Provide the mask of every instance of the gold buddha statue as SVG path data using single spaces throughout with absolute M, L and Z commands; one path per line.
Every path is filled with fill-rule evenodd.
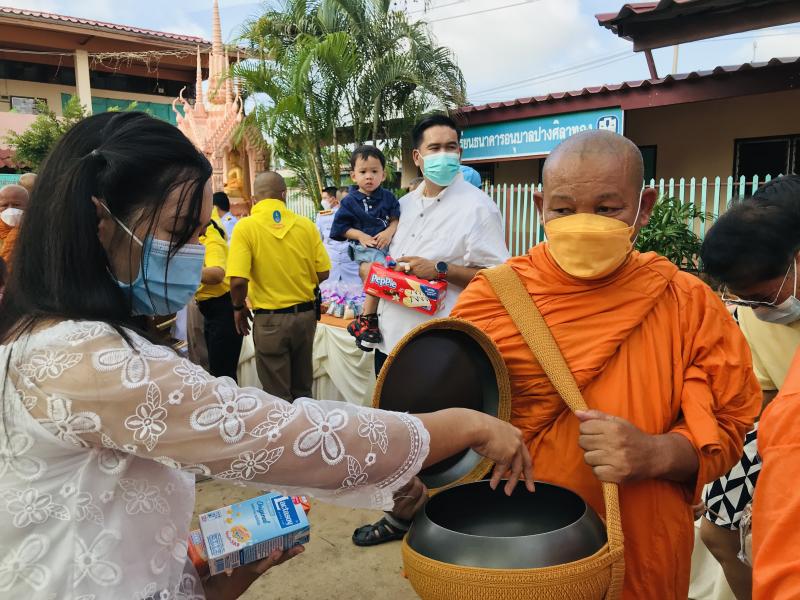
M 232 152 L 229 159 L 230 167 L 226 174 L 226 183 L 224 186 L 225 193 L 231 198 L 235 197 L 240 198 L 244 198 L 244 174 L 242 169 L 239 165 L 238 154 Z

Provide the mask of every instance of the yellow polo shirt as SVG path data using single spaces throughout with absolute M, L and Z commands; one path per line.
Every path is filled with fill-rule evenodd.
M 206 249 L 203 268 L 215 267 L 221 267 L 224 271 L 226 268 L 228 249 L 227 244 L 222 236 L 213 225 L 209 225 L 204 233 L 199 239 L 200 243 L 204 245 Z M 205 284 L 201 284 L 197 291 L 195 296 L 198 301 L 201 301 L 222 296 L 230 290 L 229 281 L 227 274 L 222 283 L 211 285 Z
M 312 221 L 289 210 L 283 201 L 265 198 L 254 205 L 250 216 L 240 219 L 235 228 L 229 251 L 227 273 L 228 277 L 241 277 L 249 280 L 248 296 L 254 309 L 281 309 L 314 300 L 314 289 L 318 282 L 316 273 L 329 271 L 331 267 L 330 259 L 323 245 L 318 231 Z
M 800 321 L 785 325 L 773 324 L 759 320 L 750 308 L 739 307 L 737 311 L 740 327 L 751 349 L 754 370 L 763 391 L 780 390 L 791 365 L 796 352 L 800 346 Z

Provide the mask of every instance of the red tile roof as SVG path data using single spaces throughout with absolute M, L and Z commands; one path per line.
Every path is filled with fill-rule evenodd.
M 694 0 L 662 0 L 658 2 L 625 3 L 617 13 L 602 13 L 596 15 L 597 21 L 602 25 L 610 28 L 620 21 L 633 16 L 652 12 L 658 10 L 663 10 L 676 4 L 684 4 Z
M 618 84 L 605 84 L 573 91 L 555 92 L 544 95 L 520 98 L 508 101 L 497 102 L 478 105 L 469 105 L 461 108 L 460 113 L 470 113 L 517 106 L 522 105 L 555 102 L 567 99 L 600 94 L 611 94 L 625 90 L 660 86 L 670 84 L 681 84 L 694 81 L 703 78 L 724 77 L 736 73 L 758 69 L 767 69 L 787 65 L 800 65 L 800 57 L 790 57 L 788 58 L 774 58 L 767 62 L 760 62 L 746 63 L 734 66 L 720 66 L 710 70 L 695 71 L 683 74 L 668 75 L 661 78 L 629 81 Z
M 39 11 L 0 6 L 0 16 L 5 14 L 32 20 L 59 22 L 71 24 L 90 29 L 129 33 L 136 35 L 182 43 L 187 43 L 205 45 L 210 45 L 211 42 L 200 37 L 164 32 L 124 25 L 115 24 L 78 17 L 74 17 Z
M 16 160 L 15 153 L 13 149 L 6 147 L 0 147 L 0 168 L 19 169 L 27 168 L 29 166 L 24 163 L 18 163 Z

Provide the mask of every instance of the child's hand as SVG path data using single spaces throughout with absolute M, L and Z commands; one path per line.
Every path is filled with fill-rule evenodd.
M 375 237 L 376 247 L 379 249 L 384 250 L 388 248 L 393 238 L 393 234 L 387 230 L 379 232 Z
M 376 247 L 377 242 L 375 237 L 369 235 L 363 232 L 359 237 L 359 241 L 363 246 L 372 248 Z

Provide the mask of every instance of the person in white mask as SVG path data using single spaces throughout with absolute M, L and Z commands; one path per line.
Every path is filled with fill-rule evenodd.
M 15 245 L 21 222 L 29 200 L 29 194 L 26 188 L 20 185 L 12 184 L 0 188 L 0 257 L 10 264 L 11 255 Z
M 448 286 L 443 306 L 435 315 L 431 316 L 396 303 L 381 300 L 378 311 L 383 340 L 375 350 L 375 373 L 379 373 L 387 357 L 398 342 L 415 327 L 431 319 L 448 316 L 460 294 L 481 269 L 501 264 L 509 258 L 499 209 L 485 193 L 463 179 L 460 162 L 461 154 L 460 133 L 455 122 L 447 115 L 435 114 L 424 118 L 415 125 L 411 137 L 414 145 L 413 160 L 422 173 L 423 180 L 417 188 L 400 198 L 401 215 L 397 230 L 390 247 L 390 253 L 398 262 L 398 268 L 421 279 L 446 281 Z M 401 539 L 408 528 L 419 499 L 409 492 L 392 513 L 388 513 L 375 523 L 364 525 L 355 530 L 352 539 L 357 546 L 370 546 Z
M 800 289 L 798 285 L 798 252 L 800 248 L 800 177 L 795 175 L 777 178 L 759 189 L 752 198 L 734 206 L 710 229 L 702 246 L 701 257 L 705 272 L 721 285 L 723 300 L 736 308 L 739 323 L 751 349 L 754 369 L 762 389 L 764 409 L 771 403 L 790 376 L 793 358 L 800 344 Z M 757 423 L 747 435 L 743 456 L 730 472 L 709 486 L 704 495 L 704 503 L 708 508 L 701 525 L 702 540 L 721 565 L 730 586 L 738 600 L 753 597 L 753 570 L 740 560 L 740 525 L 742 512 L 752 501 L 757 481 L 760 496 L 763 485 L 761 471 L 769 466 L 761 461 L 764 448 L 764 428 Z M 766 585 L 764 598 L 782 597 L 766 575 L 758 586 Z

